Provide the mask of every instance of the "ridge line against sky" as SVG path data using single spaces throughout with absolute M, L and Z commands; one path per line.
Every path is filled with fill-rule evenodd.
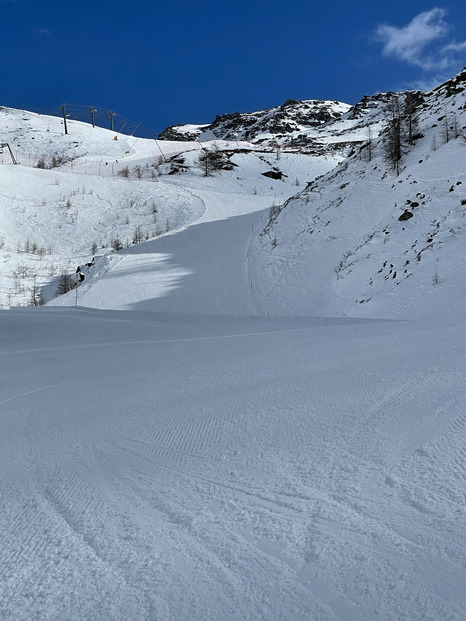
M 218 113 L 255 111 L 279 105 L 288 99 L 330 99 L 355 104 L 366 94 L 412 88 L 429 89 L 456 74 L 466 63 L 466 6 L 458 0 L 452 0 L 446 5 L 429 6 L 417 0 L 407 3 L 397 0 L 374 7 L 360 0 L 349 3 L 338 0 L 321 7 L 301 0 L 250 1 L 242 0 L 199 0 L 195 3 L 179 0 L 169 3 L 145 0 L 130 4 L 117 0 L 94 3 L 71 0 L 64 6 L 56 0 L 40 3 L 35 0 L 0 0 L 1 63 L 3 92 L 0 105 L 33 110 L 56 109 L 62 102 L 76 102 L 112 110 L 158 133 L 171 124 L 210 123 Z

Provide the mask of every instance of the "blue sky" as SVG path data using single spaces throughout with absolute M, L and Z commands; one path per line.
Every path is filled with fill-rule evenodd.
M 434 85 L 455 74 L 466 65 L 466 2 L 458 0 L 436 5 L 415 1 L 370 2 L 361 0 L 320 2 L 296 0 L 156 0 L 112 1 L 0 0 L 1 64 L 1 105 L 36 110 L 52 110 L 64 102 L 85 106 L 95 105 L 99 110 L 112 109 L 135 124 L 140 123 L 151 132 L 158 132 L 168 125 L 178 123 L 207 123 L 224 112 L 251 111 L 281 104 L 287 99 L 329 99 L 355 103 L 365 94 Z

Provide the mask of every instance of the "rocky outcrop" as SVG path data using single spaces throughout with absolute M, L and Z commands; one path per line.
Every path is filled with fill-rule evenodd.
M 159 139 L 172 140 L 191 140 L 201 138 L 205 131 L 219 139 L 232 140 L 262 141 L 267 136 L 271 135 L 282 138 L 309 128 L 317 128 L 339 119 L 345 113 L 350 109 L 350 105 L 338 102 L 321 100 L 311 100 L 299 101 L 288 99 L 283 105 L 256 112 L 246 113 L 229 113 L 218 115 L 209 126 L 186 126 L 178 125 L 167 128 L 159 135 Z

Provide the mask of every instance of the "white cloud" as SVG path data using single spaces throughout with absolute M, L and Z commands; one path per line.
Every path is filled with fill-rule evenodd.
M 400 91 L 413 90 L 417 90 L 421 91 L 428 92 L 432 90 L 436 87 L 443 83 L 447 78 L 447 76 L 442 76 L 440 77 L 428 77 L 424 79 L 416 80 L 405 83 L 400 84 L 395 90 Z
M 409 23 L 405 26 L 400 28 L 396 26 L 385 24 L 379 26 L 376 31 L 376 39 L 383 43 L 382 54 L 421 68 L 426 71 L 439 71 L 448 69 L 458 63 L 457 55 L 466 49 L 466 42 L 451 41 L 446 44 L 441 42 L 447 35 L 451 29 L 445 20 L 446 13 L 444 9 L 436 7 L 429 11 L 423 12 L 418 15 Z
M 35 30 L 35 33 L 41 35 L 45 35 L 49 36 L 51 35 L 51 31 L 49 29 L 45 28 L 40 28 Z
M 464 50 L 466 50 L 466 41 L 465 41 L 461 43 L 453 42 L 444 47 L 444 51 L 460 52 Z

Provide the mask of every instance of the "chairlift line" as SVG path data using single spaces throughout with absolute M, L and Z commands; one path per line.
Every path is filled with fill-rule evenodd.
M 124 127 L 127 125 L 131 130 L 130 136 L 137 138 L 147 135 L 153 139 L 157 139 L 157 133 L 153 133 L 151 128 L 147 129 L 142 124 L 142 122 L 136 123 L 130 119 L 126 118 L 110 109 L 87 105 L 79 104 L 63 103 L 55 109 L 36 109 L 35 112 L 49 114 L 53 116 L 61 115 L 64 128 L 64 134 L 68 133 L 67 119 L 87 122 L 91 121 L 94 128 L 96 119 L 101 119 L 106 116 L 110 122 L 110 129 L 114 131 L 117 129 L 113 127 L 113 117 L 118 117 L 118 121 L 121 126 L 117 133 L 122 133 Z M 141 135 L 135 137 L 136 131 L 140 131 Z M 102 123 L 99 127 L 106 127 Z
M 139 122 L 133 129 L 132 133 L 131 134 L 132 137 L 133 135 L 137 130 L 141 124 L 141 122 Z

